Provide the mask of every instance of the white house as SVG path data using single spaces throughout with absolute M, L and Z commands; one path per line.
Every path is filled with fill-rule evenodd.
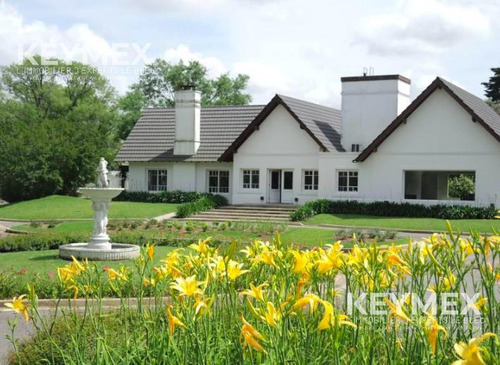
M 301 203 L 318 198 L 427 203 L 465 204 L 500 207 L 500 117 L 483 100 L 440 78 L 436 78 L 414 101 L 410 102 L 410 80 L 400 75 L 342 77 L 342 111 L 277 94 L 267 105 L 216 107 L 200 108 L 200 92 L 192 90 L 177 91 L 175 109 L 146 109 L 120 150 L 116 160 L 129 166 L 128 185 L 130 190 L 149 191 L 179 190 L 217 193 L 226 196 L 232 204 Z M 473 176 L 475 183 L 475 192 L 467 202 L 449 197 L 448 186 L 450 178 L 462 174 Z

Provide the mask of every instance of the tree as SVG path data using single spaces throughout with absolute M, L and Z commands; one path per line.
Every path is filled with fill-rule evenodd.
M 116 129 L 117 115 L 114 107 L 115 95 L 107 80 L 93 68 L 80 63 L 68 64 L 60 60 L 53 60 L 58 66 L 42 66 L 40 56 L 35 56 L 35 64 L 26 59 L 21 65 L 11 65 L 3 68 L 0 86 L 4 96 L 0 101 L 0 167 L 0 196 L 11 202 L 39 197 L 56 193 L 74 194 L 78 187 L 94 180 L 97 161 L 102 156 L 112 160 L 117 148 Z
M 458 198 L 463 200 L 468 199 L 475 194 L 475 187 L 474 176 L 467 174 L 461 174 L 457 176 L 450 177 L 448 182 L 449 196 L 453 198 Z
M 485 93 L 487 97 L 488 98 L 494 103 L 499 103 L 500 101 L 500 67 L 496 68 L 491 68 L 491 70 L 494 74 L 494 75 L 490 77 L 489 81 L 481 84 L 485 87 Z
M 247 105 L 252 99 L 249 94 L 244 93 L 249 79 L 247 75 L 238 74 L 234 79 L 226 73 L 214 79 L 209 79 L 206 67 L 196 61 L 191 61 L 186 64 L 182 61 L 176 64 L 170 63 L 162 59 L 158 59 L 146 66 L 137 83 L 131 86 L 130 90 L 118 100 L 118 107 L 121 117 L 119 134 L 122 139 L 126 138 L 140 115 L 142 109 L 148 106 L 155 107 L 173 107 L 175 103 L 175 91 L 187 86 L 193 86 L 202 93 L 202 106 L 221 105 Z

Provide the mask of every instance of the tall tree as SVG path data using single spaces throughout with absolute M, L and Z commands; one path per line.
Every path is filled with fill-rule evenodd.
M 481 84 L 485 87 L 485 93 L 488 99 L 489 98 L 492 102 L 496 103 L 500 103 L 500 67 L 497 68 L 492 68 L 491 71 L 493 72 L 493 76 L 491 76 L 488 82 L 485 82 Z
M 189 85 L 195 87 L 202 93 L 202 106 L 221 105 L 247 105 L 252 99 L 250 95 L 245 92 L 249 77 L 241 74 L 232 79 L 227 72 L 214 79 L 210 79 L 206 67 L 197 61 L 191 61 L 187 64 L 182 61 L 174 65 L 162 59 L 158 59 L 146 66 L 139 79 L 124 96 L 119 99 L 118 106 L 121 115 L 120 136 L 124 140 L 141 114 L 141 109 L 148 106 L 155 107 L 174 107 L 175 91 Z
M 114 107 L 115 93 L 106 79 L 90 66 L 79 63 L 68 64 L 60 60 L 53 60 L 58 66 L 44 66 L 41 62 L 41 58 L 37 56 L 34 63 L 27 59 L 22 64 L 3 67 L 0 86 L 5 96 L 0 102 L 0 134 L 2 138 L 0 145 L 0 196 L 9 201 L 15 201 L 33 198 L 55 193 L 74 193 L 78 187 L 94 179 L 96 164 L 100 155 L 112 159 L 117 148 L 116 131 L 117 114 Z

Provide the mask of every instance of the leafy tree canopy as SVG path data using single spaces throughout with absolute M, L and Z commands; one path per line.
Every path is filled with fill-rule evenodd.
M 78 187 L 94 180 L 97 161 L 100 155 L 112 160 L 117 147 L 116 132 L 117 114 L 114 108 L 115 92 L 106 79 L 90 66 L 75 62 L 68 64 L 60 60 L 52 60 L 58 66 L 41 66 L 41 57 L 35 56 L 36 64 L 26 58 L 21 65 L 15 64 L 1 68 L 0 88 L 3 95 L 0 99 L 0 167 L 0 196 L 10 202 L 35 198 L 56 193 L 74 193 Z
M 170 63 L 162 59 L 158 59 L 146 66 L 137 83 L 131 86 L 130 90 L 119 100 L 118 105 L 121 114 L 120 137 L 125 139 L 140 116 L 143 107 L 174 107 L 175 91 L 187 86 L 193 86 L 202 93 L 202 106 L 221 105 L 248 105 L 252 99 L 250 95 L 244 92 L 247 87 L 249 76 L 240 74 L 233 78 L 226 73 L 214 79 L 209 78 L 207 70 L 202 64 L 196 61 L 191 61 L 187 64 L 181 61 L 176 64 Z
M 485 82 L 481 84 L 485 87 L 485 93 L 487 97 L 488 98 L 494 103 L 500 103 L 500 67 L 496 68 L 492 68 L 491 71 L 493 72 L 493 76 L 491 76 L 488 82 Z

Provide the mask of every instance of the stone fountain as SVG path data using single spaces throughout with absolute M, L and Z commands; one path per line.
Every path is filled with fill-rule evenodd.
M 73 256 L 80 259 L 99 260 L 118 260 L 129 259 L 137 257 L 140 252 L 140 248 L 136 245 L 117 243 L 111 243 L 110 238 L 107 233 L 108 215 L 108 211 L 112 199 L 119 195 L 124 189 L 110 187 L 109 181 L 107 177 L 108 172 L 106 160 L 101 157 L 97 171 L 98 174 L 97 187 L 85 188 L 80 188 L 78 192 L 92 201 L 92 207 L 94 214 L 94 227 L 92 235 L 88 243 L 76 243 L 61 245 L 59 248 L 59 257 L 69 259 Z

